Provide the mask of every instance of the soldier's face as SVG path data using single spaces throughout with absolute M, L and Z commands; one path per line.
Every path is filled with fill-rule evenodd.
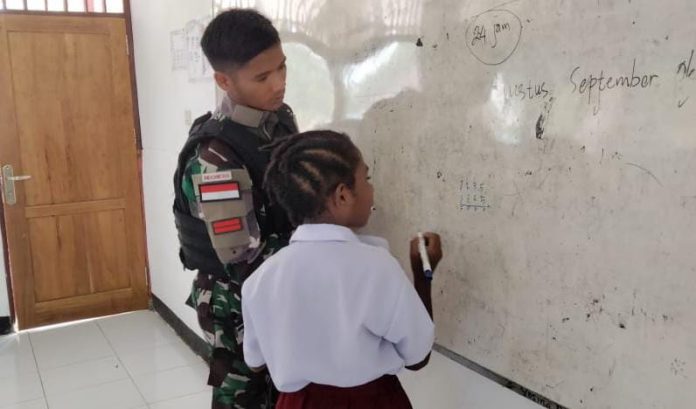
M 280 108 L 284 101 L 286 82 L 286 59 L 280 43 L 255 56 L 244 66 L 224 72 L 215 72 L 215 78 L 217 83 L 229 96 L 235 103 L 266 111 L 274 111 Z

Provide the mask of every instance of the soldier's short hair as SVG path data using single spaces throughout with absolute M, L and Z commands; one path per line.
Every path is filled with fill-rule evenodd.
M 255 10 L 233 8 L 220 13 L 208 24 L 201 39 L 201 46 L 204 53 L 213 68 L 217 71 L 223 71 L 243 66 L 262 52 L 280 43 L 280 36 L 270 20 Z
M 292 224 L 297 226 L 318 216 L 326 210 L 326 200 L 341 183 L 352 189 L 355 185 L 355 173 L 361 160 L 361 153 L 346 134 L 325 130 L 316 130 L 297 134 L 279 140 L 274 143 L 270 163 L 266 170 L 264 186 L 272 203 L 280 205 L 287 213 Z

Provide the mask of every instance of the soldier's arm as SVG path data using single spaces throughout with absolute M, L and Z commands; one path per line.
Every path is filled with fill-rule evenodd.
M 182 183 L 182 190 L 188 201 L 191 214 L 205 222 L 213 246 L 220 261 L 225 264 L 254 259 L 260 250 L 258 227 L 253 205 L 252 183 L 248 173 L 239 162 L 234 154 L 227 146 L 216 140 L 212 140 L 199 146 L 196 153 L 187 163 Z

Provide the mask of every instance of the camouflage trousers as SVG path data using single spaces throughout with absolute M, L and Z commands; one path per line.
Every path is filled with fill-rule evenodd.
M 191 295 L 187 303 L 196 310 L 199 323 L 211 350 L 208 384 L 213 387 L 212 409 L 273 409 L 277 397 L 277 393 L 267 371 L 253 373 L 244 362 L 242 349 L 243 329 L 241 306 L 241 287 L 239 281 L 199 272 L 193 283 Z

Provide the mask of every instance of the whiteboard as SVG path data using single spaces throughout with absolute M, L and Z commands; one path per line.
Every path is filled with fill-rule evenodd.
M 406 266 L 406 241 L 419 229 L 435 230 L 444 237 L 446 256 L 433 284 L 437 343 L 487 368 L 570 408 L 692 408 L 696 399 L 696 160 L 696 2 L 689 0 L 544 0 L 498 3 L 493 1 L 343 0 L 260 0 L 252 4 L 271 17 L 281 32 L 289 62 L 288 96 L 303 129 L 323 127 L 345 130 L 356 140 L 372 170 L 377 209 L 369 229 L 390 239 L 394 252 Z

